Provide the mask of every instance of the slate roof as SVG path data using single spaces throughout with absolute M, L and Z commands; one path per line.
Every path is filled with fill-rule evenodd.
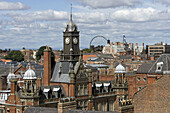
M 56 108 L 40 107 L 29 107 L 23 112 L 26 113 L 58 113 L 58 109 Z
M 24 62 L 18 63 L 20 62 L 15 62 L 14 65 L 13 62 L 11 63 L 4 64 L 4 62 L 2 63 L 0 63 L 0 75 L 8 75 L 10 71 L 10 69 L 12 65 L 13 64 L 14 66 L 14 71 L 20 67 L 18 67 L 21 63 L 23 67 L 27 67 L 28 63 L 29 62 Z M 34 63 L 31 63 L 31 66 L 34 66 L 35 69 L 34 70 L 36 74 L 37 77 L 42 77 L 44 73 L 44 66 Z
M 97 54 L 98 57 L 106 59 L 114 59 L 113 55 L 111 54 Z
M 141 73 L 145 74 L 148 73 L 149 70 L 153 64 L 154 63 L 145 63 L 143 64 L 138 68 L 137 73 Z
M 56 62 L 52 76 L 51 81 L 52 82 L 59 82 L 70 83 L 69 70 L 70 65 L 69 67 L 70 63 L 68 62 Z
M 104 59 L 99 57 L 93 57 L 89 59 L 87 60 L 89 61 L 104 61 Z
M 112 111 L 114 112 L 110 111 L 89 111 L 77 110 L 68 110 L 67 113 L 119 113 L 116 111 Z
M 148 72 L 149 73 L 162 73 L 162 74 L 167 71 L 169 71 L 170 73 L 170 54 L 162 54 L 155 62 L 151 67 Z M 160 72 L 156 72 L 157 64 L 157 63 L 161 63 L 159 62 L 163 62 L 162 69 Z
M 132 59 L 132 56 L 130 55 L 125 55 L 123 56 L 119 56 L 120 59 Z
M 166 74 L 166 72 L 170 73 L 170 54 L 163 54 L 153 63 L 149 63 L 143 64 L 138 68 L 137 73 L 150 73 L 151 75 L 151 73 Z M 157 71 L 157 64 L 161 62 L 162 63 L 163 61 L 162 70 L 158 72 Z
M 10 71 L 11 65 L 12 64 L 0 64 L 0 75 L 8 75 Z M 17 68 L 17 65 L 14 65 L 14 70 L 18 69 Z

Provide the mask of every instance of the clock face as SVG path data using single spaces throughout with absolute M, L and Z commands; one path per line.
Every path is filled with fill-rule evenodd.
M 66 38 L 65 41 L 66 44 L 69 44 L 70 43 L 70 39 L 68 38 Z
M 73 38 L 74 45 L 75 44 L 79 43 L 78 42 L 77 38 Z

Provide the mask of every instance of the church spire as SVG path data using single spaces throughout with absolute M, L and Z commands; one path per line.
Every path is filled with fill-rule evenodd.
M 70 4 L 70 21 L 72 21 L 72 4 Z

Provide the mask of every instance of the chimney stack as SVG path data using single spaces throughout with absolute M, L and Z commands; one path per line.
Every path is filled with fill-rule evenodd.
M 131 48 L 131 43 L 129 43 L 129 48 Z
M 135 43 L 135 47 L 138 47 L 138 45 L 139 44 Z
M 44 86 L 49 86 L 50 85 L 51 75 L 51 51 L 49 46 L 46 46 L 46 49 L 44 51 L 44 73 L 43 82 Z
M 10 82 L 11 82 L 10 86 L 11 90 L 11 95 L 14 95 L 17 90 L 17 80 L 15 79 L 11 79 Z
M 107 43 L 108 44 L 110 44 L 110 40 L 108 38 Z

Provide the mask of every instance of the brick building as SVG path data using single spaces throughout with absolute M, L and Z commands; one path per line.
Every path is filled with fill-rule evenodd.
M 135 113 L 169 113 L 170 111 L 170 105 L 169 101 L 170 93 L 170 75 L 165 75 L 150 85 L 135 93 L 134 98 L 134 109 Z
M 57 108 L 59 113 L 66 113 L 70 109 L 88 110 L 105 111 L 116 111 L 121 113 L 123 110 L 128 112 L 127 106 L 131 105 L 131 101 L 128 98 L 128 85 L 125 76 L 126 70 L 121 64 L 117 66 L 115 75 L 112 75 L 116 78 L 114 80 L 100 81 L 92 82 L 92 70 L 86 67 L 83 62 L 82 53 L 79 48 L 79 32 L 76 25 L 72 20 L 72 13 L 70 16 L 70 21 L 67 25 L 66 29 L 63 33 L 63 46 L 64 48 L 61 52 L 60 62 L 52 62 L 51 57 L 51 51 L 49 46 L 46 46 L 46 49 L 44 51 L 44 76 L 37 75 L 37 74 L 31 66 L 31 64 L 28 65 L 29 68 L 26 68 L 26 71 L 20 80 L 24 83 L 22 85 L 17 82 L 18 78 L 12 76 L 16 75 L 11 74 L 10 85 L 10 94 L 6 91 L 8 98 L 2 103 L 0 103 L 0 110 L 3 111 L 13 113 L 21 113 L 25 111 L 29 106 L 50 107 Z M 131 112 L 134 110 L 130 107 Z M 40 76 L 40 78 L 37 77 Z
M 148 85 L 149 85 L 155 82 L 156 80 L 165 75 L 170 74 L 170 65 L 169 67 L 170 61 L 170 54 L 162 54 L 155 62 L 145 63 L 141 65 L 138 69 L 136 73 L 130 73 L 126 76 L 128 80 L 129 93 L 129 97 L 133 97 L 133 96 L 137 91 L 141 91 L 140 90 Z

